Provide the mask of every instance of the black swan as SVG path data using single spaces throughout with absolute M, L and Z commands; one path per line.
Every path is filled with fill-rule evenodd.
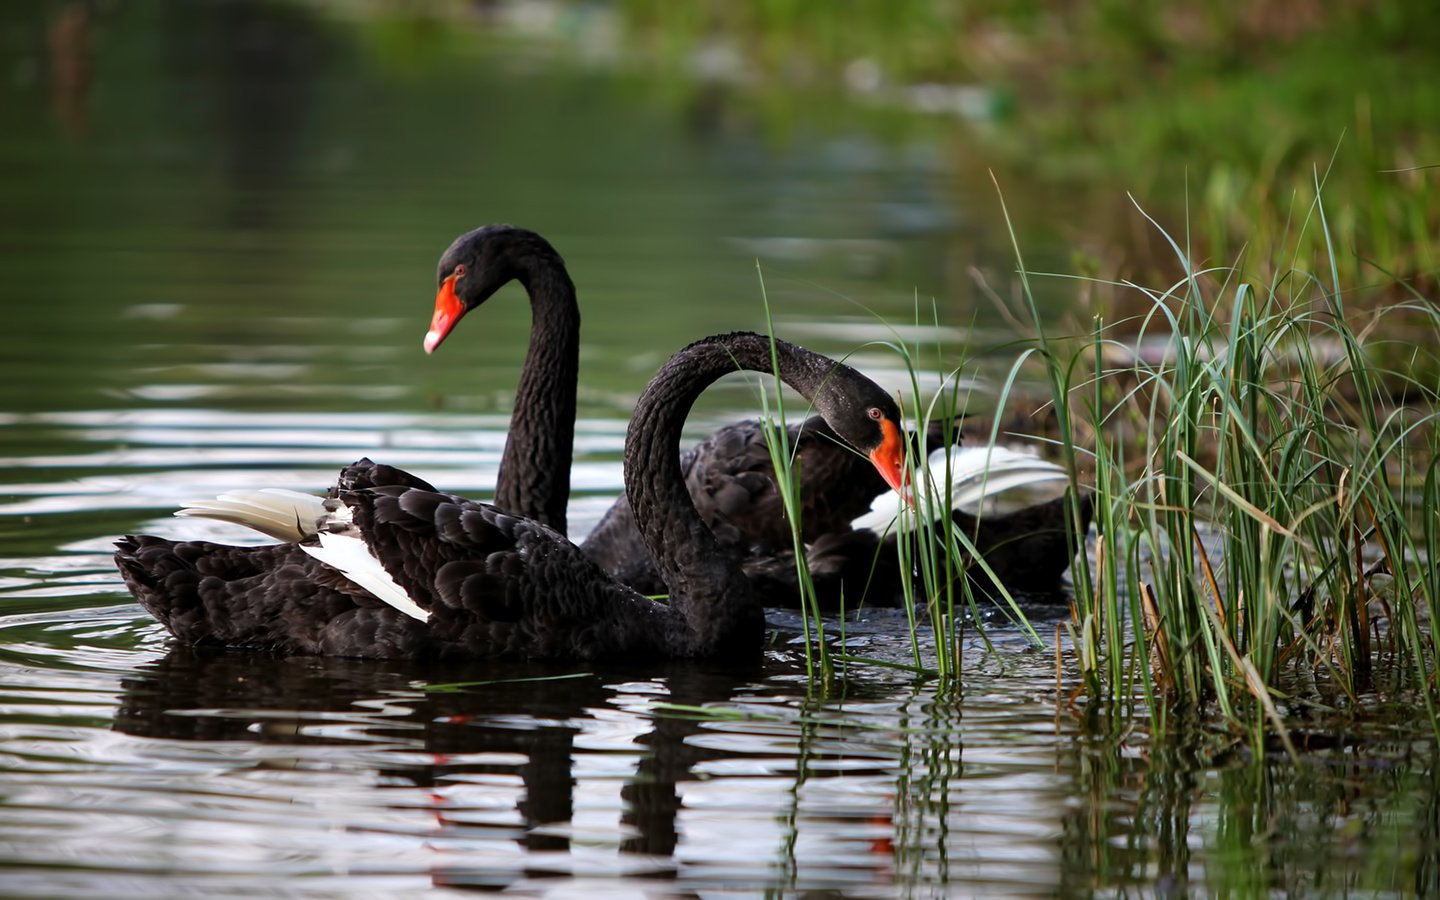
M 496 507 L 565 531 L 576 405 L 580 317 L 574 285 L 558 252 L 539 233 L 507 225 L 489 225 L 458 236 L 438 261 L 435 311 L 423 347 L 433 353 L 463 318 L 511 280 L 521 281 L 532 301 L 532 331 L 493 500 Z M 889 487 L 869 464 L 838 443 L 819 416 L 789 427 L 789 442 L 802 475 L 802 524 L 808 563 L 822 598 L 831 607 L 842 594 L 853 604 L 864 593 L 870 603 L 895 604 L 901 601 L 900 578 L 891 553 L 876 555 L 884 535 L 851 527 Z M 727 426 L 683 454 L 681 465 L 689 491 L 701 515 L 723 546 L 738 556 L 766 605 L 794 605 L 799 600 L 793 546 L 761 425 L 753 420 Z M 1006 514 L 971 515 L 957 508 L 951 515 L 1009 589 L 1034 593 L 1054 592 L 1071 559 L 1074 537 L 1089 528 L 1089 497 L 1081 497 L 1079 529 L 1067 527 L 1069 516 L 1064 498 Z M 585 553 L 622 581 L 648 594 L 664 592 L 664 580 L 643 542 L 626 498 L 622 496 L 580 546 Z M 252 492 L 237 492 L 215 500 L 196 501 L 180 514 L 220 519 L 252 527 L 286 542 L 304 539 L 303 523 L 313 520 L 314 497 L 292 494 L 299 511 L 274 508 L 280 497 L 256 498 Z M 944 445 L 942 422 L 931 422 L 922 443 L 931 449 Z M 396 469 L 367 472 L 362 486 L 398 477 Z M 408 476 L 405 484 L 429 486 Z
M 567 534 L 566 507 L 569 499 L 578 373 L 580 317 L 574 286 L 562 259 L 545 238 L 525 229 L 496 225 L 474 230 L 456 239 L 441 257 L 437 274 L 438 289 L 431 327 L 424 340 L 425 353 L 433 352 L 468 311 L 480 305 L 511 280 L 519 281 L 530 295 L 532 310 L 531 336 L 515 399 L 515 410 L 497 475 L 494 506 L 548 525 Z
M 512 656 L 565 659 L 754 655 L 762 644 L 765 616 L 748 580 L 706 526 L 685 489 L 678 444 L 683 420 L 703 388 L 738 368 L 770 372 L 773 353 L 781 378 L 811 401 L 835 433 L 866 456 L 887 482 L 902 484 L 906 451 L 898 407 L 889 395 L 851 368 L 798 346 L 751 333 L 733 333 L 698 341 L 673 356 L 645 388 L 627 432 L 624 460 L 626 492 L 636 523 L 669 591 L 668 604 L 649 599 L 611 577 L 553 528 L 488 505 L 437 492 L 412 477 L 366 461 L 346 470 L 304 542 L 249 547 L 131 535 L 117 541 L 116 562 L 132 594 L 181 641 L 268 649 L 287 653 L 404 658 Z
M 505 281 L 520 279 L 531 296 L 533 321 L 531 340 L 497 485 L 496 506 L 563 526 L 571 462 L 580 315 L 573 285 L 560 254 L 538 233 L 508 225 L 489 225 L 460 235 L 442 255 L 437 270 L 438 290 L 433 321 L 423 346 L 432 353 L 466 314 L 484 303 Z M 761 424 L 752 420 L 727 426 L 685 453 L 681 465 L 694 504 L 724 546 L 741 557 L 742 565 L 769 605 L 794 605 L 798 597 L 791 539 Z M 883 535 L 851 527 L 889 487 L 865 461 L 839 444 L 820 416 L 789 427 L 789 440 L 802 475 L 802 526 L 809 564 L 823 596 L 833 602 L 842 589 L 852 601 L 868 590 L 871 602 L 896 603 L 900 600 L 898 570 L 873 569 Z M 1089 495 L 1080 497 L 1078 528 L 1069 527 L 1068 505 L 1063 497 L 1006 514 L 971 515 L 956 507 L 951 515 L 1009 589 L 1033 593 L 1054 592 L 1074 553 L 1076 536 L 1088 531 L 1091 509 Z M 646 551 L 625 497 L 621 497 L 581 545 L 585 553 L 621 580 L 649 594 L 664 591 L 663 577 Z M 943 446 L 942 422 L 932 421 L 923 441 L 931 449 Z

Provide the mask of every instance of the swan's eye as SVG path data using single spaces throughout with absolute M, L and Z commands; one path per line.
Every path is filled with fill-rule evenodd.
M 873 407 L 868 410 L 868 414 L 870 418 L 876 421 L 881 421 L 884 417 L 883 411 L 877 407 Z
M 453 272 L 453 276 L 458 279 L 464 276 L 466 272 L 466 268 L 463 264 L 456 266 Z

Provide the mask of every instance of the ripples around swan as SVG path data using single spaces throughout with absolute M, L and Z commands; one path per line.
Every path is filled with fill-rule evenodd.
M 44 447 L 2 460 L 14 475 L 0 517 L 44 551 L 0 558 L 0 787 L 0 840 L 7 848 L 7 892 L 86 895 L 203 893 L 213 895 L 373 893 L 471 886 L 557 893 L 666 880 L 684 894 L 722 888 L 881 891 L 953 878 L 984 860 L 985 881 L 1003 892 L 1041 890 L 1059 877 L 1053 839 L 1066 808 L 1056 757 L 1069 742 L 1056 720 L 1045 661 L 994 676 L 995 697 L 969 687 L 963 718 L 957 697 L 874 670 L 828 696 L 811 691 L 785 619 L 777 649 L 741 671 L 686 665 L 640 671 L 503 663 L 430 668 L 348 660 L 289 659 L 168 647 L 164 631 L 130 601 L 109 561 L 110 530 L 131 530 L 137 511 L 157 510 L 141 530 L 240 542 L 258 539 L 232 526 L 165 515 L 178 499 L 254 482 L 313 491 L 328 483 L 338 461 L 370 452 L 466 493 L 486 493 L 503 443 L 503 418 L 380 414 L 300 415 L 171 410 L 12 416 L 5 424 L 11 448 Z M 587 530 L 619 490 L 620 423 L 582 421 L 577 446 L 575 530 Z M 874 624 L 870 633 L 899 634 L 899 620 Z M 1018 728 L 1030 745 L 1012 745 Z
M 383 895 L 485 889 L 560 897 L 585 892 L 686 896 L 727 891 L 875 896 L 1048 896 L 1091 892 L 1096 884 L 1148 891 L 1160 877 L 1207 885 L 1249 870 L 1249 843 L 1227 844 L 1251 814 L 1249 778 L 1265 773 L 1273 816 L 1362 784 L 1386 800 L 1295 819 L 1269 838 L 1278 868 L 1310 873 L 1320 847 L 1339 850 L 1357 827 L 1381 837 L 1407 816 L 1422 815 L 1429 764 L 1400 745 L 1393 775 L 1323 752 L 1300 769 L 1285 760 L 1227 768 L 1226 743 L 1199 734 L 1171 747 L 1056 692 L 1053 656 L 1029 650 L 1020 634 L 1002 623 L 965 642 L 963 689 L 952 689 L 866 664 L 826 685 L 807 678 L 797 617 L 773 613 L 776 640 L 760 661 L 736 668 L 684 664 L 643 668 L 477 663 L 444 667 L 174 648 L 125 591 L 108 557 L 111 536 L 135 529 L 240 542 L 260 539 L 232 525 L 169 516 L 178 500 L 251 483 L 317 491 L 345 460 L 369 452 L 465 493 L 484 497 L 493 482 L 504 417 L 368 413 L 325 415 L 168 410 L 12 416 L 2 423 L 8 478 L 0 511 L 0 833 L 6 895 L 127 896 Z M 582 420 L 577 445 L 575 531 L 587 531 L 620 488 L 621 421 Z M 850 653 L 905 663 L 910 649 L 903 615 L 875 610 L 845 630 Z
M 577 889 L 667 879 L 676 891 L 859 888 L 887 893 L 906 885 L 954 881 L 971 867 L 1002 893 L 1043 891 L 1059 877 L 1054 837 L 1065 814 L 1065 776 L 1056 764 L 1069 740 L 1053 721 L 1043 677 L 1010 671 L 1003 695 L 990 698 L 973 688 L 961 716 L 958 698 L 871 675 L 852 684 L 850 697 L 815 698 L 791 654 L 775 652 L 746 672 L 677 665 L 658 672 L 492 663 L 440 669 L 347 660 L 258 659 L 253 655 L 163 648 L 163 636 L 128 604 L 84 611 L 7 617 L 0 757 L 0 834 L 9 851 L 8 889 L 44 886 L 65 895 L 386 893 L 427 887 L 483 886 L 572 895 Z

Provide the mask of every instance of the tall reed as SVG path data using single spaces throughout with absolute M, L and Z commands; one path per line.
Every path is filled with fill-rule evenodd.
M 1383 676 L 1389 688 L 1419 693 L 1434 722 L 1437 648 L 1432 622 L 1440 592 L 1434 566 L 1438 515 L 1435 464 L 1440 454 L 1440 423 L 1437 419 L 1436 347 L 1440 347 L 1440 309 L 1418 298 L 1366 311 L 1349 308 L 1317 189 L 1294 246 L 1309 228 L 1317 229 L 1329 251 L 1313 272 L 1294 261 L 1262 287 L 1246 281 L 1247 257 L 1225 267 L 1198 267 L 1182 244 L 1151 222 L 1169 244 L 1181 274 L 1174 284 L 1156 289 L 1114 284 L 1143 294 L 1150 310 L 1133 322 L 1109 323 L 1097 314 L 1086 342 L 1057 340 L 1047 336 L 1013 227 L 1011 233 L 1023 297 L 1029 305 L 1068 463 L 1075 472 L 1077 431 L 1088 433 L 1098 535 L 1093 572 L 1077 572 L 1072 640 L 1089 694 L 1128 707 L 1142 701 L 1162 727 L 1171 708 L 1212 703 L 1227 719 L 1284 736 L 1282 708 L 1301 702 L 1351 702 Z M 1417 342 L 1405 365 L 1385 339 L 1399 334 Z
M 833 665 L 824 634 L 824 621 L 818 596 L 811 576 L 803 534 L 801 483 L 797 470 L 795 453 L 790 445 L 778 359 L 774 346 L 775 330 L 762 269 L 756 263 L 768 334 L 770 338 L 775 414 L 771 413 L 768 391 L 761 391 L 763 433 L 778 490 L 790 529 L 801 605 L 807 677 L 814 683 L 817 673 L 827 680 L 833 675 Z
M 967 622 L 973 622 L 981 639 L 985 641 L 982 612 L 972 579 L 987 584 L 987 596 L 998 597 L 1001 610 L 1038 646 L 1043 645 L 1018 603 L 951 515 L 948 503 L 955 476 L 948 459 L 941 477 L 937 480 L 917 442 L 907 444 L 906 475 L 911 486 L 928 483 L 929 491 L 916 490 L 917 505 L 902 504 L 889 541 L 882 541 L 875 555 L 895 553 L 901 574 L 900 587 L 909 630 L 912 672 L 947 679 L 960 675 L 962 636 Z M 776 372 L 773 398 L 761 391 L 767 446 L 791 532 L 801 601 L 807 668 L 810 677 L 833 675 L 834 661 L 825 641 L 826 620 L 806 561 L 800 493 L 804 476 L 789 440 L 783 397 Z M 924 372 L 945 371 L 945 350 L 939 342 L 927 349 L 919 337 L 911 347 L 892 326 L 875 316 L 881 327 L 890 331 L 892 340 L 872 342 L 894 353 L 904 366 L 909 389 L 901 392 L 900 403 L 917 436 L 926 434 L 935 422 L 943 446 L 959 444 L 958 421 L 965 408 L 960 365 L 953 365 L 941 379 L 940 388 L 928 397 L 921 385 Z M 867 593 L 854 597 L 841 597 L 837 621 L 843 642 L 845 617 L 865 602 Z M 897 662 L 841 654 L 839 660 L 895 667 Z M 762 273 L 761 288 L 769 334 L 775 333 Z M 1019 367 L 1018 362 L 999 397 L 1003 408 Z M 914 319 L 917 333 L 923 333 L 919 301 Z M 930 309 L 931 323 L 938 334 L 938 313 Z M 932 352 L 934 363 L 929 365 L 921 361 Z M 927 653 L 926 632 L 934 639 Z

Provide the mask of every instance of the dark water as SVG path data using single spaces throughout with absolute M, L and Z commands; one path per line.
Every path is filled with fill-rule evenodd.
M 1244 736 L 1198 731 L 1152 738 L 1146 723 L 1112 721 L 1056 692 L 1051 653 L 997 625 L 991 650 L 967 641 L 963 690 L 920 684 L 882 668 L 856 669 L 832 688 L 811 688 L 788 626 L 754 666 L 626 669 L 486 663 L 437 669 L 407 664 L 193 652 L 175 646 L 133 603 L 109 562 L 109 540 L 130 531 L 249 540 L 242 531 L 168 516 L 184 500 L 242 485 L 321 490 L 337 467 L 365 453 L 481 497 L 492 486 L 529 324 L 524 296 L 511 287 L 463 325 L 434 358 L 419 352 L 434 290 L 434 260 L 457 231 L 512 220 L 551 237 L 575 274 L 586 316 L 572 523 L 583 534 L 620 489 L 619 452 L 627 413 L 649 374 L 668 353 L 701 334 L 764 325 L 757 260 L 782 334 L 834 353 L 890 336 L 848 297 L 946 348 L 946 365 L 1010 338 L 970 285 L 971 263 L 1003 272 L 1011 263 L 983 169 L 962 168 L 952 126 L 925 119 L 888 127 L 817 103 L 780 130 L 749 99 L 596 67 L 548 44 L 517 44 L 489 30 L 326 18 L 315 7 L 235 3 L 9 5 L 0 8 L 0 894 L 45 896 L 386 895 L 473 888 L 567 896 L 795 893 L 853 895 L 1364 894 L 1432 891 L 1440 879 L 1433 749 L 1406 729 L 1318 724 L 1299 764 L 1244 751 Z M 742 382 L 714 390 L 695 417 L 695 431 L 754 412 L 754 390 Z M 904 656 L 899 623 L 882 616 L 851 634 L 852 649 L 867 655 Z M 875 347 L 853 359 L 880 379 L 901 385 L 895 357 Z

